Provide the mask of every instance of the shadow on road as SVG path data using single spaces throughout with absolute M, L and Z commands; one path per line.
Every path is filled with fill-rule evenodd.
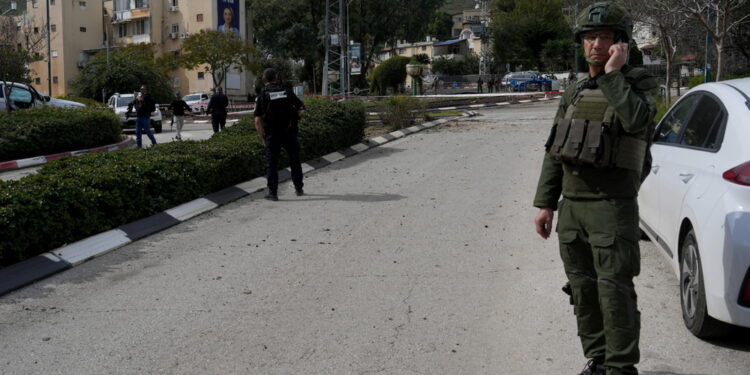
M 710 344 L 724 348 L 746 352 L 750 352 L 750 328 L 732 326 L 728 328 L 731 331 L 724 337 L 719 339 L 705 340 Z
M 654 372 L 648 371 L 644 371 L 639 373 L 642 375 L 706 375 L 708 374 L 704 374 L 690 373 L 692 374 L 684 373 L 680 373 L 670 372 L 658 371 Z

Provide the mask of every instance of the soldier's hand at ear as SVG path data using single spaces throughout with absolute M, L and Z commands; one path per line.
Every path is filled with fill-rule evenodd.
M 610 57 L 605 66 L 605 73 L 608 73 L 612 71 L 619 70 L 624 66 L 627 61 L 628 47 L 628 43 L 616 43 L 611 45 L 608 52 Z
M 554 216 L 554 211 L 549 208 L 541 208 L 538 214 L 535 219 L 535 223 L 536 231 L 542 238 L 546 239 L 550 236 L 552 229 L 552 224 Z

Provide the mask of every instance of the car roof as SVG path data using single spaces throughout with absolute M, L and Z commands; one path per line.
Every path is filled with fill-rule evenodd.
M 721 81 L 720 83 L 729 85 L 743 92 L 746 96 L 750 96 L 750 77 L 748 78 L 743 78 L 724 81 Z

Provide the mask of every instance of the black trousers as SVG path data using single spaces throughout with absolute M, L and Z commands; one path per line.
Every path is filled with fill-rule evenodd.
M 227 115 L 225 114 L 214 114 L 216 115 L 212 115 L 212 125 L 214 133 L 225 129 Z
M 278 134 L 267 134 L 265 138 L 266 143 L 267 177 L 267 185 L 270 192 L 276 195 L 279 181 L 278 174 L 278 167 L 281 148 L 285 149 L 289 158 L 293 184 L 297 190 L 303 188 L 303 180 L 302 169 L 300 159 L 300 147 L 296 133 L 291 133 L 283 132 Z

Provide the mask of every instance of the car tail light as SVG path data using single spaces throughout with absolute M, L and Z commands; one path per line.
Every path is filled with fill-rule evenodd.
M 750 307 L 750 267 L 745 276 L 744 281 L 740 289 L 739 304 L 746 307 Z
M 750 186 L 750 162 L 746 162 L 723 173 L 723 178 L 728 181 L 738 184 L 746 186 Z

